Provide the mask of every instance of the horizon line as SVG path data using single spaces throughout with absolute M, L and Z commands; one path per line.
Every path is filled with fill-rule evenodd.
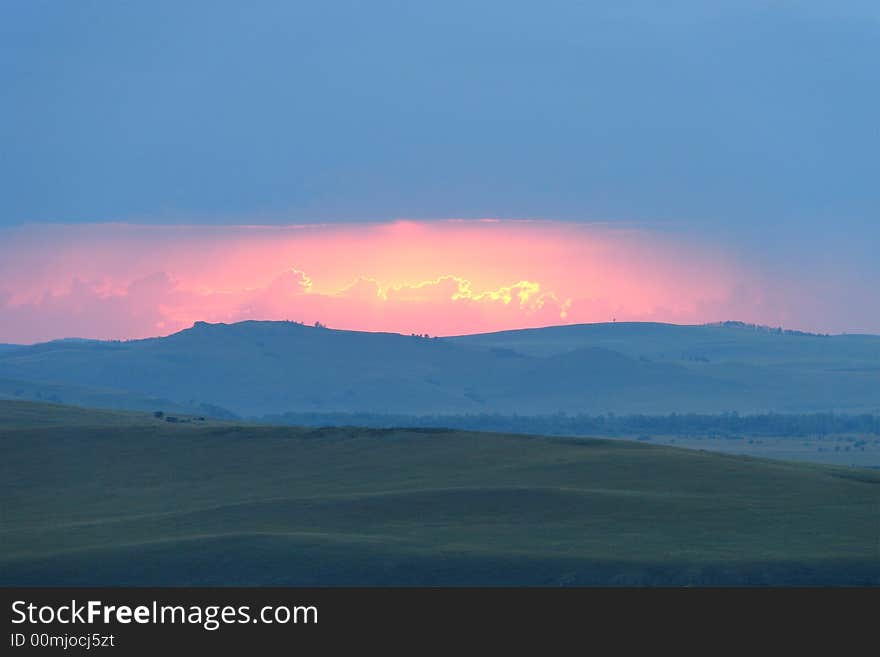
M 194 329 L 201 325 L 208 326 L 233 326 L 250 323 L 271 324 L 294 324 L 308 329 L 381 335 L 398 335 L 402 337 L 428 337 L 432 339 L 450 339 L 486 335 L 565 328 L 596 326 L 635 325 L 652 325 L 703 328 L 729 328 L 784 335 L 797 335 L 807 337 L 876 337 L 880 338 L 880 334 L 858 331 L 845 331 L 838 333 L 823 333 L 754 323 L 737 320 L 723 320 L 692 324 L 679 324 L 675 322 L 615 320 L 603 322 L 585 322 L 565 324 L 553 324 L 534 327 L 524 327 L 472 333 L 459 333 L 451 335 L 436 335 L 396 332 L 398 331 L 374 331 L 358 329 L 330 327 L 319 321 L 314 323 L 285 319 L 257 319 L 253 318 L 230 322 L 212 322 L 197 320 L 191 326 L 168 333 L 140 338 L 88 338 L 76 336 L 70 336 L 43 341 L 24 343 L 1 343 L 7 346 L 27 347 L 60 342 L 102 342 L 107 343 L 130 342 L 163 339 Z

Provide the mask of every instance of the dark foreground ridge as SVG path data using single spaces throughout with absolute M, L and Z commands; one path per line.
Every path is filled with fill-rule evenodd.
M 169 423 L 147 414 L 100 412 L 20 402 L 0 402 L 0 461 L 4 515 L 0 545 L 0 585 L 747 585 L 880 584 L 880 472 L 737 457 L 630 442 L 453 431 L 262 426 L 216 421 Z

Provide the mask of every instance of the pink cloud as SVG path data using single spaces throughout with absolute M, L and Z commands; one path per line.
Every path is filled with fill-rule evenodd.
M 547 222 L 476 221 L 399 222 L 393 223 L 266 227 L 146 226 L 126 224 L 28 227 L 5 230 L 0 243 L 0 341 L 32 342 L 62 337 L 133 338 L 165 334 L 190 326 L 195 320 L 234 322 L 245 319 L 319 320 L 331 327 L 440 335 L 578 322 L 637 320 L 700 322 L 731 318 L 774 323 L 788 311 L 766 303 L 767 286 L 757 276 L 722 251 L 643 231 Z

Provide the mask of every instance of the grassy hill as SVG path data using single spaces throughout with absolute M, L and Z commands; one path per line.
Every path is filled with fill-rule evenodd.
M 880 336 L 851 334 L 825 335 L 779 330 L 733 322 L 705 325 L 683 325 L 649 322 L 616 322 L 612 323 L 578 324 L 529 329 L 520 329 L 445 338 L 454 343 L 509 349 L 526 355 L 543 356 L 566 353 L 587 345 L 620 352 L 634 358 L 646 358 L 653 361 L 714 362 L 749 362 L 757 364 L 810 363 L 880 367 Z
M 125 342 L 59 341 L 0 352 L 0 396 L 126 409 L 170 408 L 213 415 L 252 417 L 291 412 L 360 412 L 410 414 L 455 414 L 630 413 L 809 412 L 880 413 L 880 337 L 789 335 L 727 327 L 627 324 L 567 326 L 445 339 L 313 328 L 294 323 L 249 321 L 230 325 L 197 323 L 194 327 L 166 337 Z
M 0 401 L 0 584 L 276 585 L 649 584 L 880 584 L 880 472 L 762 460 L 626 442 L 432 430 L 274 427 L 209 421 L 172 424 L 145 414 L 90 411 L 50 405 Z

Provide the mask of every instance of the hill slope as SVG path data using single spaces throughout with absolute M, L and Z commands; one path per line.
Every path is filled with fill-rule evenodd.
M 126 342 L 61 341 L 0 352 L 0 396 L 42 399 L 106 407 L 147 409 L 159 404 L 195 412 L 212 407 L 222 416 L 224 408 L 240 416 L 309 411 L 424 414 L 497 413 L 622 413 L 811 411 L 880 412 L 880 338 L 868 336 L 836 336 L 778 335 L 731 328 L 640 324 L 570 326 L 443 339 L 313 328 L 287 322 L 244 322 L 230 325 L 197 323 L 194 327 L 166 337 Z
M 880 475 L 869 471 L 767 461 L 615 441 L 562 439 L 434 430 L 307 429 L 236 424 L 169 424 L 146 415 L 101 413 L 16 402 L 0 402 L 1 509 L 0 584 L 295 585 L 396 584 L 880 584 Z

